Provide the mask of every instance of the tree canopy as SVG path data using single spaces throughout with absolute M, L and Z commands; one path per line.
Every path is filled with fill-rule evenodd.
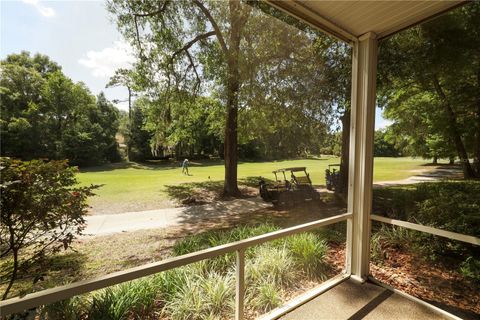
M 441 17 L 400 33 L 381 44 L 379 59 L 379 84 L 380 102 L 385 108 L 386 117 L 395 121 L 392 129 L 395 133 L 397 144 L 407 146 L 412 155 L 428 157 L 450 157 L 455 154 L 461 160 L 465 177 L 480 176 L 480 3 L 474 2 L 451 12 Z M 470 158 L 474 158 L 476 168 L 470 164 Z
M 9 55 L 0 64 L 2 71 L 0 78 L 0 86 L 1 100 L 0 105 L 1 117 L 2 155 L 21 158 L 26 160 L 38 158 L 61 159 L 68 159 L 73 165 L 89 165 L 118 160 L 117 145 L 115 138 L 118 128 L 119 111 L 105 98 L 102 92 L 98 97 L 93 96 L 83 83 L 75 83 L 63 74 L 59 65 L 52 61 L 46 55 L 36 54 L 32 56 L 27 52 Z
M 138 58 L 135 68 L 136 81 L 154 111 L 149 113 L 146 127 L 155 128 L 153 142 L 163 144 L 170 148 L 185 143 L 193 145 L 197 132 L 213 143 L 220 138 L 225 162 L 225 181 L 224 190 L 226 194 L 237 194 L 237 160 L 239 150 L 243 155 L 264 157 L 295 156 L 311 152 L 318 153 L 327 134 L 331 129 L 332 116 L 340 105 L 338 96 L 328 83 L 325 72 L 327 55 L 318 54 L 327 46 L 319 42 L 327 41 L 326 37 L 294 20 L 256 1 L 245 2 L 237 1 L 148 1 L 114 0 L 109 2 L 109 8 L 114 16 L 119 29 L 136 49 Z M 187 129 L 198 116 L 205 117 L 208 130 L 202 133 L 203 128 L 196 128 L 198 132 Z M 200 111 L 192 111 L 205 105 L 223 107 L 213 107 Z M 216 124 L 207 120 L 216 117 Z

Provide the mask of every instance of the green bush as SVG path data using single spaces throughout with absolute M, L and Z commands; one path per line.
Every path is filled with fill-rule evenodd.
M 470 256 L 463 262 L 462 263 L 460 267 L 460 271 L 464 277 L 471 279 L 475 281 L 480 282 L 480 260 L 477 259 L 477 260 Z
M 235 278 L 233 273 L 229 273 L 225 275 L 221 275 L 215 272 L 210 272 L 206 278 L 201 279 L 202 290 L 211 315 L 219 316 L 233 312 L 234 299 L 235 295 Z
M 451 231 L 480 237 L 480 181 L 471 180 L 473 181 L 447 181 L 428 183 L 421 183 L 414 186 L 410 186 L 379 188 L 374 190 L 373 201 L 373 212 L 380 215 L 427 225 Z
M 208 308 L 205 302 L 205 298 L 202 294 L 201 286 L 201 282 L 197 279 L 189 277 L 186 277 L 181 286 L 178 286 L 170 300 L 165 303 L 165 312 L 173 319 L 200 319 L 202 314 L 208 313 Z
M 93 294 L 91 298 L 91 303 L 88 314 L 88 319 L 113 320 L 118 320 L 125 319 L 128 315 L 143 316 L 149 314 L 162 288 L 155 285 L 155 283 L 151 277 L 130 282 L 104 289 Z
M 77 169 L 68 166 L 67 161 L 43 161 L 39 160 L 23 161 L 1 157 L 0 162 L 0 186 L 1 190 L 0 213 L 0 256 L 7 261 L 13 261 L 0 271 L 2 279 L 8 279 L 8 284 L 3 295 L 3 299 L 7 298 L 14 283 L 21 273 L 27 276 L 33 265 L 58 252 L 69 248 L 75 238 L 81 233 L 85 226 L 84 216 L 88 210 L 87 198 L 93 195 L 93 191 L 97 186 L 78 187 L 76 176 Z
M 326 265 L 325 262 L 325 258 L 327 254 L 328 246 L 325 240 L 323 240 L 311 233 L 302 233 L 287 238 L 286 244 L 293 257 L 295 264 L 309 276 L 321 276 L 325 274 Z
M 370 245 L 371 255 L 370 257 L 373 262 L 378 264 L 382 264 L 385 259 L 387 258 L 387 254 L 382 245 L 382 238 L 380 234 L 378 233 L 373 233 L 370 240 Z
M 63 300 L 46 306 L 41 309 L 40 316 L 41 319 L 71 320 L 78 320 L 82 319 L 85 312 L 85 298 L 80 296 L 76 296 L 69 299 Z
M 247 282 L 252 284 L 261 283 L 267 281 L 270 283 L 281 286 L 287 286 L 293 283 L 297 279 L 299 274 L 295 266 L 295 262 L 292 256 L 286 248 L 277 248 L 266 245 L 255 248 L 255 255 L 246 261 L 246 274 Z
M 251 306 L 253 309 L 258 310 L 262 312 L 267 312 L 281 305 L 282 303 L 281 289 L 273 283 L 269 282 L 263 282 L 252 288 L 252 290 L 247 291 L 247 304 Z
M 175 244 L 173 249 L 174 255 L 178 256 L 205 249 L 241 240 L 271 232 L 278 230 L 278 228 L 270 224 L 262 224 L 257 226 L 240 226 L 230 230 L 216 231 L 209 231 L 196 235 L 190 236 Z M 229 253 L 213 259 L 208 260 L 208 265 L 218 271 L 225 271 L 233 265 L 235 261 L 235 253 Z M 271 244 L 277 244 L 281 243 L 281 239 L 276 241 L 272 241 Z M 246 255 L 251 256 L 252 249 L 248 249 Z
M 371 257 L 374 262 L 381 263 L 388 258 L 388 252 L 385 248 L 392 248 L 402 250 L 410 249 L 411 250 L 418 247 L 416 244 L 418 237 L 424 236 L 420 233 L 401 227 L 381 224 L 379 228 L 376 228 L 376 231 L 372 233 L 370 244 L 371 244 Z
M 208 248 L 225 244 L 260 235 L 278 230 L 279 228 L 271 224 L 263 224 L 255 226 L 240 226 L 230 230 L 217 231 L 215 230 L 187 237 L 174 245 L 173 249 L 174 255 L 178 256 L 201 250 Z
M 447 182 L 429 183 L 419 184 L 417 187 L 417 192 L 422 195 L 422 199 L 417 200 L 415 214 L 410 214 L 410 219 L 419 223 L 451 231 L 480 237 L 480 181 L 449 181 Z
M 374 190 L 373 205 L 374 213 L 454 232 L 480 237 L 480 181 L 476 180 L 466 181 L 445 181 L 429 183 L 423 183 L 411 186 L 380 188 Z M 435 261 L 441 261 L 444 265 L 459 266 L 459 272 L 469 279 L 477 279 L 480 262 L 480 253 L 477 246 L 420 232 L 410 231 L 404 228 L 387 226 L 383 225 L 379 228 L 374 226 L 372 236 L 372 254 L 375 261 L 382 261 L 385 257 L 385 245 L 417 253 L 424 258 Z
M 205 260 L 157 274 L 146 278 L 126 283 L 95 292 L 89 296 L 83 296 L 60 302 L 44 308 L 43 314 L 46 319 L 61 319 L 70 320 L 82 318 L 106 320 L 157 318 L 159 314 L 172 319 L 224 319 L 233 316 L 235 296 L 235 262 L 234 255 L 226 255 L 213 259 Z M 326 243 L 318 234 L 305 233 L 250 248 L 246 253 L 245 271 L 247 308 L 265 312 L 279 306 L 283 300 L 283 292 L 297 283 L 306 275 L 322 276 L 321 272 L 325 271 L 324 260 L 327 250 Z M 184 254 L 201 249 L 247 238 L 276 230 L 275 226 L 265 224 L 253 227 L 242 226 L 226 231 L 211 231 L 187 237 L 176 244 L 174 250 L 175 254 Z

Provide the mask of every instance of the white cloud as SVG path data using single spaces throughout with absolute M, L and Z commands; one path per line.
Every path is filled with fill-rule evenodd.
M 110 78 L 118 68 L 129 68 L 135 60 L 132 49 L 126 42 L 116 41 L 113 47 L 104 48 L 102 51 L 95 51 L 91 50 L 86 53 L 86 58 L 82 58 L 78 60 L 80 64 L 90 69 L 94 77 L 101 78 Z
M 42 16 L 47 17 L 51 17 L 55 16 L 55 12 L 53 8 L 42 5 L 39 0 L 22 0 L 22 2 L 31 5 L 37 9 Z

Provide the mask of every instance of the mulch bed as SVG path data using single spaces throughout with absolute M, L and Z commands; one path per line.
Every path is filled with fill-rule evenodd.
M 381 265 L 370 263 L 370 271 L 373 276 L 380 281 L 404 292 L 438 306 L 443 309 L 467 319 L 479 319 L 480 315 L 480 285 L 467 280 L 455 270 L 450 270 L 441 263 L 434 263 L 426 261 L 414 254 L 403 252 L 393 248 L 387 248 L 387 257 Z
M 388 252 L 387 257 L 381 265 L 370 264 L 370 274 L 378 280 L 399 290 L 428 302 L 441 308 L 464 319 L 480 319 L 480 285 L 465 279 L 461 274 L 454 270 L 450 270 L 445 266 L 439 263 L 435 264 L 424 260 L 410 253 L 402 252 L 393 248 L 387 248 Z M 345 244 L 329 243 L 330 249 L 326 258 L 327 262 L 332 268 L 332 272 L 327 276 L 331 277 L 341 272 L 345 267 Z

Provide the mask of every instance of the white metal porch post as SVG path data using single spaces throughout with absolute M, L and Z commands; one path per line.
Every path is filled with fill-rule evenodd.
M 375 111 L 376 91 L 377 53 L 378 41 L 374 33 L 370 32 L 361 36 L 354 44 L 352 58 L 352 83 L 350 141 L 349 188 L 348 211 L 353 213 L 353 217 L 347 223 L 347 272 L 351 273 L 352 277 L 364 280 L 369 272 L 370 244 L 370 218 L 372 202 L 373 164 L 373 146 Z

